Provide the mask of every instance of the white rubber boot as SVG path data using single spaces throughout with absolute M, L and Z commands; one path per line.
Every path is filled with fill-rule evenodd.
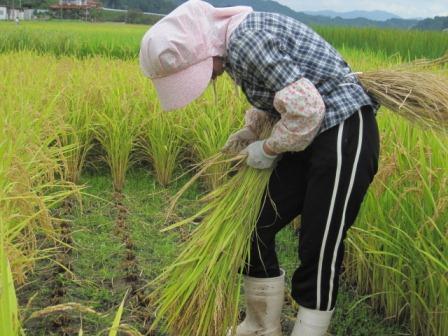
M 322 311 L 309 309 L 304 307 L 300 307 L 298 313 L 294 328 L 291 336 L 322 336 L 326 335 L 327 330 L 330 324 L 331 319 L 334 309 L 330 311 Z
M 229 330 L 227 336 L 282 336 L 281 325 L 281 315 L 284 298 L 284 281 L 285 273 L 281 269 L 281 276 L 273 278 L 257 278 L 246 276 L 244 278 L 244 286 L 246 309 L 246 316 L 243 322 L 237 326 L 236 331 Z

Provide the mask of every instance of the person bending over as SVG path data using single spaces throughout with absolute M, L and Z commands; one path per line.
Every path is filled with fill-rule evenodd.
M 348 65 L 336 50 L 313 30 L 297 20 L 275 13 L 255 12 L 249 7 L 215 8 L 205 1 L 191 0 L 180 6 L 149 29 L 142 39 L 139 58 L 142 72 L 153 80 L 164 111 L 183 107 L 201 95 L 211 81 L 226 71 L 239 86 L 252 106 L 245 112 L 245 127 L 230 136 L 223 150 L 230 153 L 247 152 L 247 165 L 259 169 L 274 168 L 267 190 L 270 200 L 264 201 L 254 234 L 251 238 L 251 258 L 243 269 L 246 304 L 246 318 L 235 330 L 230 330 L 228 335 L 249 336 L 281 336 L 281 312 L 284 299 L 284 272 L 279 266 L 275 249 L 275 235 L 296 217 L 301 214 L 298 251 L 300 262 L 292 277 L 292 297 L 300 305 L 292 336 L 317 336 L 326 334 L 336 301 L 346 233 L 355 220 L 366 192 L 378 169 L 379 137 L 375 116 L 379 105 L 362 87 Z M 259 140 L 261 127 L 268 119 L 275 122 L 270 136 L 264 140 Z

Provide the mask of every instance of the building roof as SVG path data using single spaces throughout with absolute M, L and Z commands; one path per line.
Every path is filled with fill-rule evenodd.
M 101 7 L 101 3 L 93 0 L 87 0 L 87 2 L 83 4 L 80 5 L 71 3 L 66 3 L 50 5 L 49 8 L 54 9 L 86 9 L 97 8 Z

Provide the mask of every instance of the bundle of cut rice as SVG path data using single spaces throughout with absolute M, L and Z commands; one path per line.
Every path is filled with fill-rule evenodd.
M 448 52 L 445 56 L 434 60 L 418 60 L 408 64 L 400 65 L 387 69 L 368 72 L 360 73 L 358 77 L 365 89 L 376 98 L 381 105 L 413 122 L 417 122 L 420 126 L 438 129 L 446 132 L 448 129 L 448 78 L 447 74 L 448 70 L 444 68 L 448 63 Z
M 163 327 L 170 335 L 183 336 L 223 336 L 228 327 L 237 324 L 241 277 L 239 269 L 244 263 L 249 252 L 250 240 L 263 199 L 263 194 L 272 170 L 259 171 L 244 165 L 244 157 L 239 156 L 235 168 L 239 170 L 234 176 L 202 199 L 204 206 L 197 214 L 171 226 L 169 229 L 190 223 L 199 217 L 204 217 L 187 242 L 181 248 L 181 252 L 174 263 L 168 266 L 163 273 L 150 285 L 156 288 L 150 296 L 150 300 L 156 307 L 156 317 L 152 325 L 153 330 L 163 321 Z M 217 155 L 206 166 L 224 160 L 223 155 Z

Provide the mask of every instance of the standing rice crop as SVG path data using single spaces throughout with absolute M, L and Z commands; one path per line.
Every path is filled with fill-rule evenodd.
M 67 21 L 46 22 L 38 21 L 22 21 L 20 26 L 12 25 L 8 22 L 0 22 L 0 53 L 15 51 L 32 51 L 37 54 L 51 54 L 57 56 L 70 56 L 83 59 L 95 56 L 130 60 L 135 58 L 138 54 L 141 37 L 148 28 L 144 25 L 138 25 L 114 23 L 97 23 L 93 24 Z
M 3 86 L 0 92 L 0 275 L 1 282 L 0 299 L 0 330 L 2 335 L 16 335 L 19 330 L 17 301 L 15 297 L 13 281 L 19 284 L 24 284 L 27 274 L 33 267 L 35 258 L 44 251 L 38 249 L 36 235 L 43 232 L 47 238 L 59 240 L 53 226 L 53 220 L 50 210 L 66 198 L 76 192 L 77 188 L 63 180 L 63 171 L 62 158 L 67 152 L 67 148 L 57 145 L 59 126 L 52 117 L 57 109 L 58 94 L 43 85 L 38 88 L 34 86 L 36 73 L 43 79 L 49 79 L 45 83 L 49 86 L 57 86 L 56 81 L 51 76 L 51 67 L 45 67 L 48 63 L 48 58 L 37 61 L 29 54 L 19 56 L 14 54 L 0 56 L 0 74 Z M 34 65 L 42 72 L 29 70 Z M 24 65 L 17 62 L 18 58 L 24 60 Z M 26 66 L 28 71 L 22 72 Z
M 322 26 L 315 27 L 317 32 L 338 49 L 349 48 L 355 49 L 362 53 L 373 51 L 379 52 L 386 56 L 394 56 L 398 55 L 405 61 L 409 61 L 420 57 L 434 58 L 441 57 L 446 51 L 446 47 L 448 44 L 448 34 L 440 31 L 426 31 L 378 28 L 370 27 L 343 27 Z
M 101 88 L 101 95 L 102 103 L 96 111 L 95 135 L 104 149 L 105 153 L 104 159 L 110 168 L 115 191 L 120 192 L 123 190 L 126 172 L 132 164 L 131 154 L 136 144 L 141 131 L 141 124 L 143 113 L 145 113 L 145 100 L 141 99 L 146 87 L 142 83 L 139 77 L 130 78 L 127 73 L 135 73 L 136 69 L 133 64 L 122 62 L 110 74 L 109 82 Z
M 423 132 L 390 112 L 382 110 L 380 120 L 383 152 L 379 172 L 366 198 L 358 219 L 348 238 L 345 276 L 351 282 L 355 283 L 361 293 L 368 295 L 374 306 L 384 311 L 386 316 L 408 321 L 412 334 L 443 336 L 448 328 L 448 312 L 447 308 L 448 296 L 448 260 L 447 256 L 448 242 L 446 233 L 448 228 L 448 167 L 446 158 L 448 154 L 447 136 L 430 130 Z
M 69 76 L 69 82 L 62 93 L 61 102 L 61 115 L 54 116 L 60 119 L 61 126 L 58 139 L 61 145 L 70 148 L 65 158 L 65 179 L 74 183 L 78 183 L 85 163 L 87 154 L 92 147 L 92 143 L 94 134 L 93 129 L 93 116 L 92 109 L 96 104 L 97 96 L 96 98 L 98 84 L 96 83 L 96 79 L 89 76 L 85 76 L 85 72 L 90 70 L 93 65 L 94 61 L 89 64 L 84 64 L 73 59 L 68 62 L 72 63 Z
M 345 276 L 348 281 L 355 284 L 360 293 L 365 294 L 375 307 L 388 317 L 407 322 L 412 334 L 443 336 L 448 328 L 447 260 L 445 252 L 448 248 L 446 236 L 448 219 L 447 184 L 448 168 L 446 158 L 448 152 L 446 113 L 447 109 L 446 68 L 446 56 L 436 60 L 418 60 L 404 65 L 399 57 L 386 57 L 354 50 L 344 50 L 354 70 L 361 71 L 360 79 L 370 81 L 367 86 L 391 111 L 382 108 L 378 113 L 382 150 L 379 171 L 366 197 L 356 224 L 349 232 L 347 240 L 347 255 L 345 259 Z
M 85 58 L 97 55 L 129 60 L 135 58 L 138 54 L 140 41 L 148 26 L 116 23 L 100 23 L 72 22 L 64 20 L 44 22 L 40 21 L 23 21 L 18 27 L 7 22 L 0 22 L 0 52 L 19 51 L 34 51 L 40 54 L 53 54 L 59 56 L 74 56 L 80 58 Z M 340 50 L 344 48 L 356 49 L 362 52 L 379 51 L 387 56 L 400 55 L 405 60 L 411 60 L 422 57 L 435 58 L 442 56 L 448 43 L 448 34 L 442 32 L 373 28 L 349 27 L 327 27 L 321 26 L 315 28 L 325 39 Z
M 175 169 L 180 166 L 180 155 L 183 150 L 183 134 L 184 130 L 181 119 L 182 115 L 174 112 L 163 112 L 155 105 L 152 111 L 148 113 L 142 128 L 141 135 L 142 133 L 140 146 L 143 148 L 144 155 L 148 157 L 151 163 L 154 175 L 159 183 L 163 186 L 167 186 L 171 181 Z

